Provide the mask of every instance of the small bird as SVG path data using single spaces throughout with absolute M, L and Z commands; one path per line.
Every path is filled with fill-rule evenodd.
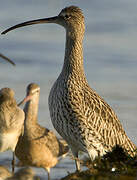
M 21 134 L 23 129 L 24 119 L 25 118 L 24 111 L 18 107 L 16 101 L 14 97 L 14 92 L 12 89 L 8 88 L 2 88 L 0 91 L 0 152 L 5 152 L 3 151 L 11 150 L 13 153 L 12 168 L 12 172 L 14 172 L 15 161 L 15 157 L 14 153 L 15 149 L 18 139 Z
M 36 24 L 47 23 L 54 23 L 58 24 L 62 26 L 66 29 L 66 37 L 65 54 L 63 67 L 61 72 L 59 76 L 55 82 L 50 92 L 49 99 L 49 107 L 51 119 L 54 127 L 57 131 L 66 141 L 71 149 L 75 159 L 76 164 L 76 168 L 79 172 L 80 168 L 80 164 L 78 160 L 78 155 L 79 151 L 83 151 L 87 153 L 92 160 L 99 156 L 103 156 L 107 152 L 112 151 L 113 147 L 118 145 L 122 147 L 129 155 L 133 157 L 136 153 L 135 151 L 137 147 L 133 143 L 128 137 L 125 132 L 117 116 L 111 107 L 106 103 L 104 99 L 97 94 L 89 85 L 86 78 L 83 65 L 83 39 L 85 30 L 84 17 L 82 10 L 79 7 L 73 6 L 62 9 L 58 16 L 53 17 L 35 20 L 33 20 L 18 24 L 9 28 L 1 33 L 3 34 L 7 33 L 7 32 L 20 27 Z
M 0 57 L 7 61 L 13 65 L 15 66 L 15 64 L 12 60 L 0 53 Z
M 16 157 L 20 160 L 19 164 L 24 165 L 40 167 L 44 168 L 48 173 L 48 179 L 50 179 L 50 168 L 55 166 L 57 164 L 58 160 L 59 157 L 64 155 L 67 154 L 67 153 L 69 149 L 67 145 L 65 145 L 65 142 L 61 141 L 55 136 L 53 132 L 45 128 L 38 124 L 37 120 L 38 112 L 39 97 L 40 93 L 40 88 L 37 84 L 33 83 L 32 83 L 28 85 L 26 98 L 20 103 L 20 105 L 26 101 L 27 98 L 27 102 L 28 101 L 25 105 L 24 109 L 25 115 L 24 128 L 24 132 L 23 136 L 20 136 L 20 137 L 15 150 Z

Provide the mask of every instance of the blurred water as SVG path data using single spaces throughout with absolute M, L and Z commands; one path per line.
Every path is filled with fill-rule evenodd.
M 137 125 L 136 119 L 137 115 L 137 15 L 136 11 L 137 7 L 137 0 L 118 0 L 112 1 L 108 0 L 94 1 L 96 0 L 75 1 L 57 0 L 59 1 L 49 0 L 44 1 L 42 0 L 37 1 L 35 0 L 23 1 L 13 0 L 15 1 L 7 0 L 1 3 L 0 8 L 0 30 L 1 32 L 7 28 L 18 23 L 29 20 L 57 15 L 63 7 L 71 5 L 77 5 L 83 10 L 85 17 L 86 30 L 84 42 L 84 60 L 85 70 L 89 83 L 113 108 L 116 112 L 130 138 L 137 144 L 137 133 L 136 129 Z M 16 63 L 16 67 L 13 67 L 2 60 L 0 60 L 0 88 L 7 86 L 13 88 L 16 93 L 16 98 L 18 102 L 24 97 L 26 87 L 29 83 L 34 82 L 38 83 L 41 88 L 39 115 L 39 121 L 42 125 L 55 131 L 50 120 L 48 106 L 48 95 L 51 87 L 61 70 L 64 56 L 65 30 L 57 25 L 47 24 L 26 27 L 15 30 L 6 35 L 0 36 L 0 52 L 12 59 Z M 51 170 L 51 176 L 54 180 L 67 174 L 67 171 L 74 171 L 74 164 L 68 157 Z M 11 152 L 6 152 L 1 154 L 0 158 L 0 162 L 5 162 L 5 157 L 11 159 Z M 35 168 L 37 173 L 44 177 L 46 174 L 44 170 Z

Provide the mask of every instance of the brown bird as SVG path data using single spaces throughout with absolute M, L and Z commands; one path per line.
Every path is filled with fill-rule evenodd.
M 12 60 L 0 53 L 0 57 L 7 61 L 13 65 L 15 66 L 15 64 Z
M 40 91 L 40 87 L 36 84 L 32 83 L 28 85 L 27 89 L 27 93 L 26 97 L 23 102 L 20 103 L 20 104 L 26 101 L 26 98 L 28 101 L 25 106 L 24 110 L 25 114 L 24 129 L 24 135 L 20 137 L 15 150 L 15 153 L 19 160 L 21 161 L 20 164 L 25 165 L 40 167 L 44 168 L 48 173 L 48 179 L 50 179 L 49 172 L 50 174 L 50 168 L 55 166 L 57 164 L 58 160 L 59 157 L 65 155 L 68 151 L 68 146 L 63 143 L 55 136 L 53 132 L 41 126 L 37 123 L 38 109 Z
M 12 89 L 8 88 L 2 88 L 0 91 L 0 152 L 4 152 L 5 151 L 10 150 L 13 152 L 12 169 L 13 173 L 14 171 L 14 166 L 15 162 L 14 153 L 15 149 L 18 139 L 22 132 L 24 121 L 25 116 L 23 110 L 18 107 L 16 101 L 14 97 L 14 92 Z
M 16 25 L 4 31 L 2 34 L 4 34 L 14 29 L 24 26 L 43 23 L 54 23 L 58 24 L 62 26 L 66 29 L 66 42 L 64 62 L 62 70 L 59 76 L 53 86 L 50 92 L 49 99 L 49 106 L 50 114 L 53 125 L 59 134 L 66 140 L 70 147 L 75 158 L 79 157 L 78 156 L 78 151 L 83 151 L 88 153 L 91 160 L 98 156 L 103 156 L 106 152 L 110 151 L 117 145 L 121 146 L 130 156 L 134 156 L 135 154 L 136 147 L 128 137 L 125 132 L 118 118 L 113 110 L 89 85 L 86 79 L 83 64 L 83 40 L 85 28 L 84 20 L 84 16 L 80 8 L 74 6 L 70 6 L 65 8 L 60 12 L 58 16 L 53 17 L 29 21 Z M 78 160 L 76 160 L 76 166 L 77 170 L 80 170 L 80 164 Z

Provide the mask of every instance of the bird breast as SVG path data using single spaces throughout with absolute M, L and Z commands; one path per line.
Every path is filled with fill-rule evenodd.
M 0 152 L 4 152 L 5 151 L 10 150 L 14 151 L 18 140 L 18 138 L 20 134 L 17 130 L 16 131 L 6 132 L 8 133 L 3 133 L 1 134 L 0 132 Z

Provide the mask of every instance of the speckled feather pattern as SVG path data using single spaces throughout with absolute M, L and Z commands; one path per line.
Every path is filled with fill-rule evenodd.
M 86 79 L 83 66 L 83 51 L 82 44 L 84 33 L 84 18 L 81 11 L 75 7 L 69 7 L 64 9 L 61 13 L 70 12 L 71 15 L 65 27 L 66 29 L 66 43 L 64 63 L 61 73 L 51 89 L 49 97 L 49 107 L 51 118 L 53 125 L 58 132 L 67 142 L 71 148 L 73 153 L 78 152 L 79 150 L 87 152 L 92 159 L 99 155 L 104 155 L 107 151 L 111 151 L 115 145 L 120 145 L 132 156 L 136 154 L 133 152 L 136 148 L 136 147 L 127 136 L 118 118 L 113 110 L 94 90 L 90 88 Z

